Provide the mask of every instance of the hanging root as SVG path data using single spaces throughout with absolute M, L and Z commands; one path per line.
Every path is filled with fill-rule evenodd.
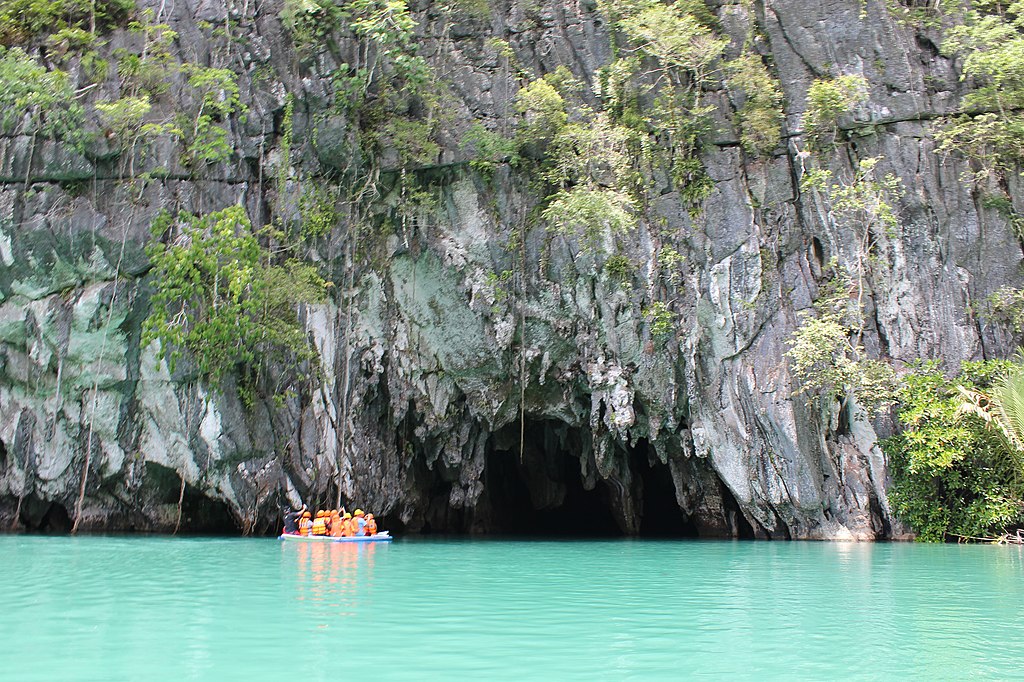
M 172 534 L 176 535 L 180 528 L 182 513 L 183 498 L 185 491 L 186 483 L 183 475 L 180 475 L 181 483 L 177 505 L 177 516 L 175 526 Z
M 15 511 L 10 524 L 9 530 L 13 531 L 17 529 L 18 522 L 20 517 L 20 513 L 24 497 L 24 492 L 20 495 L 19 495 Z

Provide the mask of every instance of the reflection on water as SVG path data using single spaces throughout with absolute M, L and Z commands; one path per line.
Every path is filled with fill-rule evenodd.
M 381 543 L 282 543 L 282 551 L 287 558 L 282 565 L 295 576 L 293 582 L 297 601 L 309 600 L 328 608 L 333 615 L 348 617 L 357 615 L 356 606 L 361 594 L 373 593 L 374 555 Z M 295 559 L 294 566 L 290 566 L 287 557 Z M 328 623 L 323 623 L 321 627 L 328 627 Z
M 0 536 L 0 680 L 276 679 L 328 680 L 351 679 L 682 679 L 1007 679 L 1017 676 L 1024 651 L 1024 556 L 1018 547 L 651 541 L 397 541 L 393 544 L 287 543 L 271 540 L 137 538 L 49 538 Z

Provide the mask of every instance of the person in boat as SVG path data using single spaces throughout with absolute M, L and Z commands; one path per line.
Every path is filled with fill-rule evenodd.
M 302 512 L 302 515 L 298 525 L 300 535 L 305 536 L 309 536 L 313 523 L 311 517 L 311 513 L 307 510 Z
M 303 512 L 307 510 L 304 504 L 302 507 L 296 510 L 286 509 L 284 516 L 284 520 L 283 533 L 294 535 L 299 534 L 299 521 L 301 518 Z
M 352 515 L 346 512 L 342 518 L 342 528 L 341 537 L 352 537 L 354 534 L 354 527 L 352 521 Z
M 327 534 L 327 529 L 323 511 L 318 511 L 311 527 L 311 534 L 318 536 L 323 536 Z
M 366 522 L 363 510 L 357 508 L 354 513 L 353 524 L 353 535 L 358 536 L 362 536 L 366 535 Z
M 372 513 L 367 513 L 365 519 L 366 517 L 366 535 L 371 536 L 377 533 L 377 526 L 375 518 Z
M 344 529 L 344 524 L 341 516 L 338 510 L 332 510 L 331 520 L 329 532 L 332 537 L 341 537 Z

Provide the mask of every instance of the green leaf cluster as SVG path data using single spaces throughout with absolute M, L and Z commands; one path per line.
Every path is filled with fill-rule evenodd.
M 880 413 L 892 405 L 896 398 L 897 380 L 892 368 L 884 362 L 867 358 L 858 338 L 863 322 L 863 312 L 851 296 L 855 290 L 850 277 L 840 272 L 824 286 L 811 311 L 800 312 L 800 323 L 787 342 L 789 348 L 784 355 L 788 358 L 790 371 L 798 387 L 796 395 L 807 394 L 844 402 L 852 396 L 871 414 Z
M 594 251 L 603 250 L 604 243 L 614 235 L 627 232 L 635 227 L 635 203 L 631 197 L 613 189 L 579 186 L 557 192 L 541 215 L 550 225 L 554 232 L 561 235 L 579 237 L 588 249 Z
M 633 277 L 636 267 L 632 261 L 626 256 L 622 254 L 613 254 L 606 259 L 603 268 L 604 273 L 611 279 L 622 284 L 628 283 Z
M 56 33 L 69 29 L 88 29 L 105 30 L 120 25 L 136 11 L 135 0 L 0 0 L 0 43 L 8 46 L 27 42 L 38 36 Z
M 242 206 L 234 206 L 203 216 L 162 213 L 152 224 L 153 239 L 146 251 L 153 265 L 151 311 L 143 326 L 143 344 L 159 341 L 161 357 L 167 360 L 172 371 L 183 354 L 187 354 L 200 376 L 215 385 L 227 374 L 241 367 L 257 366 L 279 356 L 296 360 L 308 359 L 313 354 L 298 319 L 298 304 L 323 301 L 326 284 L 313 266 L 288 258 L 282 261 L 262 246 Z
M 821 192 L 828 201 L 828 209 L 835 223 L 852 228 L 861 240 L 868 242 L 867 235 L 877 229 L 881 234 L 890 235 L 899 227 L 899 219 L 893 204 L 905 194 L 901 180 L 890 172 L 877 179 L 875 170 L 882 157 L 870 157 L 859 161 L 852 180 L 847 182 L 834 182 L 832 172 L 824 169 L 812 169 L 807 171 L 801 181 L 801 190 Z
M 320 118 L 328 125 L 336 125 L 335 113 L 342 114 L 355 134 L 354 152 L 342 172 L 364 180 L 375 177 L 383 169 L 404 171 L 437 163 L 439 152 L 437 137 L 452 115 L 442 105 L 448 91 L 425 59 L 417 55 L 416 22 L 405 0 L 287 0 L 281 15 L 300 53 L 312 56 L 329 49 L 343 60 L 332 76 L 333 94 L 332 111 Z
M 820 142 L 829 138 L 834 141 L 839 131 L 840 118 L 850 113 L 857 105 L 865 103 L 868 99 L 869 90 L 867 81 L 863 76 L 850 74 L 832 78 L 815 80 L 808 89 L 806 106 L 803 120 L 805 131 L 810 138 Z
M 246 108 L 241 100 L 237 77 L 231 70 L 187 63 L 182 66 L 193 95 L 199 100 L 198 109 L 194 114 L 181 113 L 177 126 L 183 133 L 184 149 L 183 162 L 191 166 L 220 163 L 228 160 L 234 152 L 227 126 L 233 116 L 245 114 Z
M 83 127 L 84 121 L 84 110 L 75 97 L 75 92 L 67 73 L 59 70 L 48 70 L 19 48 L 6 49 L 0 46 L 0 128 L 4 134 L 36 135 L 63 140 L 75 146 L 80 146 L 84 141 Z
M 686 84 L 694 90 L 699 101 L 699 91 L 711 76 L 714 65 L 728 45 L 728 40 L 718 36 L 712 27 L 714 19 L 704 3 L 694 0 L 678 0 L 668 3 L 662 3 L 655 0 L 606 0 L 600 3 L 605 12 L 643 55 L 653 58 L 666 76 L 676 85 Z
M 1024 160 L 1024 1 L 998 2 L 994 0 L 975 0 L 964 14 L 962 24 L 950 28 L 942 50 L 962 57 L 961 80 L 970 80 L 976 87 L 962 99 L 963 114 L 945 121 L 936 136 L 941 150 L 959 152 L 979 163 L 978 180 L 990 174 L 1004 174 L 1013 170 Z
M 782 110 L 783 95 L 777 79 L 773 77 L 759 55 L 749 53 L 745 53 L 738 58 L 726 63 L 725 70 L 728 75 L 727 82 L 730 89 L 742 94 L 743 102 L 737 112 L 737 120 L 740 133 L 740 140 L 744 150 L 753 155 L 768 155 L 778 146 L 781 138 Z
M 991 317 L 998 321 L 1008 325 L 1019 334 L 1024 332 L 1024 290 L 1015 287 L 1003 286 L 986 299 L 991 310 Z
M 637 132 L 616 123 L 604 112 L 596 112 L 577 96 L 582 87 L 564 67 L 523 87 L 516 97 L 516 109 L 521 118 L 515 138 L 522 157 L 535 160 L 536 177 L 548 188 L 547 205 L 541 216 L 556 234 L 578 238 L 585 250 L 602 250 L 614 236 L 636 228 L 636 161 L 639 149 Z
M 142 38 L 142 48 L 137 52 L 118 47 L 114 52 L 123 93 L 127 96 L 139 96 L 147 94 L 153 97 L 158 97 L 166 93 L 170 87 L 173 75 L 177 73 L 180 67 L 172 49 L 179 35 L 166 23 L 152 23 L 153 14 L 151 10 L 145 10 L 139 20 L 128 23 L 128 30 Z
M 675 327 L 675 315 L 664 301 L 656 301 L 644 310 L 644 316 L 648 322 L 651 335 L 657 338 L 663 339 L 669 336 L 673 331 Z
M 128 25 L 128 30 L 142 38 L 141 48 L 119 48 L 114 51 L 123 96 L 117 100 L 97 104 L 96 108 L 100 119 L 118 139 L 123 150 L 135 151 L 140 144 L 160 136 L 177 138 L 181 145 L 181 162 L 194 170 L 230 159 L 234 151 L 230 138 L 231 121 L 244 118 L 247 108 L 242 101 L 237 75 L 231 69 L 210 67 L 188 62 L 180 63 L 175 56 L 174 43 L 179 36 L 169 25 L 152 23 L 153 11 L 145 10 L 139 18 Z M 166 97 L 181 75 L 184 82 L 175 92 L 176 114 L 170 120 L 151 120 L 149 116 L 154 102 Z
M 471 155 L 470 166 L 475 170 L 486 175 L 490 175 L 498 164 L 505 163 L 515 166 L 520 162 L 518 142 L 514 139 L 488 129 L 481 123 L 477 122 L 472 125 L 462 138 L 462 146 Z
M 1004 361 L 963 363 L 959 377 L 949 379 L 933 364 L 923 364 L 905 377 L 900 395 L 899 421 L 902 427 L 901 432 L 883 442 L 893 477 L 889 498 L 897 515 L 910 524 L 920 540 L 938 542 L 950 535 L 992 537 L 1024 522 L 1024 477 L 1018 459 L 1001 433 L 976 414 L 964 409 L 964 390 L 987 390 L 1002 376 L 1019 369 Z
M 626 44 L 617 50 L 621 56 L 599 71 L 594 90 L 614 120 L 648 138 L 642 141 L 644 161 L 666 168 L 682 198 L 695 210 L 711 192 L 714 186 L 698 157 L 701 146 L 712 128 L 711 117 L 715 107 L 701 103 L 703 91 L 721 75 L 721 58 L 729 41 L 716 32 L 715 17 L 705 4 L 697 0 L 676 0 L 667 4 L 651 0 L 602 0 L 598 5 Z

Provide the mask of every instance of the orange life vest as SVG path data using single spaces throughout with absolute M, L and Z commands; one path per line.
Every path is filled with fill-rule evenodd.
M 355 528 L 354 519 L 343 519 L 343 525 L 342 536 L 347 537 L 351 537 L 355 535 Z
M 311 520 L 307 518 L 302 518 L 299 523 L 299 535 L 305 536 L 310 534 L 310 530 L 313 524 Z
M 332 516 L 330 526 L 330 535 L 334 537 L 338 537 L 342 536 L 344 525 L 340 517 L 336 515 Z
M 374 535 L 377 531 L 377 525 L 375 519 L 368 519 L 366 526 L 366 535 Z
M 326 535 L 327 529 L 325 521 L 323 517 L 319 517 L 313 521 L 311 531 L 313 535 Z

